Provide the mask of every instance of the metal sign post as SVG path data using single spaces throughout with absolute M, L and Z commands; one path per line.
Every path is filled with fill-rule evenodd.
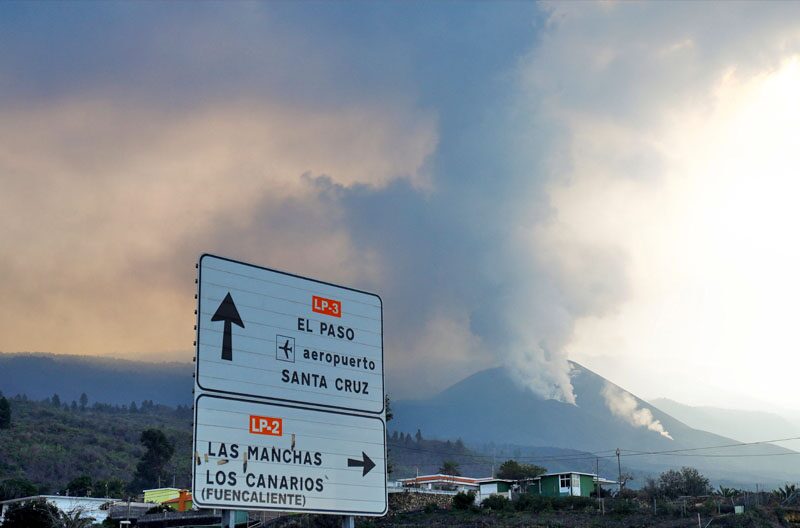
M 328 514 L 378 516 L 387 512 L 385 425 L 383 370 L 382 302 L 376 295 L 205 254 L 199 262 L 194 422 L 193 500 L 197 506 L 230 510 L 271 510 Z

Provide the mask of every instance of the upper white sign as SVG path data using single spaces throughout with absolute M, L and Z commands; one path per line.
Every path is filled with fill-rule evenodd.
M 230 395 L 253 397 L 283 402 L 304 403 L 327 408 L 382 414 L 384 405 L 382 317 L 382 301 L 376 295 L 209 255 L 202 255 L 199 266 L 197 353 L 197 384 L 201 390 Z

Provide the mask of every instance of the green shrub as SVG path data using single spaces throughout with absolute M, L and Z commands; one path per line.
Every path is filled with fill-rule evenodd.
M 424 507 L 425 514 L 426 513 L 432 513 L 437 511 L 440 509 L 438 505 L 434 502 L 428 502 Z
M 561 507 L 556 509 L 571 510 L 584 510 L 588 508 L 596 506 L 596 500 L 589 497 L 577 496 L 561 497 L 557 501 Z
M 510 507 L 510 501 L 505 497 L 501 495 L 491 495 L 485 499 L 481 502 L 481 506 L 486 509 L 501 511 L 506 509 Z
M 634 513 L 638 510 L 638 506 L 633 500 L 627 499 L 618 499 L 611 502 L 607 507 L 612 512 L 618 514 L 629 514 Z
M 682 507 L 670 501 L 657 500 L 656 509 L 657 515 L 671 516 L 676 517 L 682 516 L 683 511 Z
M 470 491 L 468 492 L 460 492 L 453 496 L 452 503 L 453 508 L 459 510 L 468 510 L 474 504 L 475 496 L 475 491 Z
M 535 513 L 546 511 L 553 511 L 553 500 L 549 497 L 545 497 L 530 493 L 526 493 L 519 496 L 519 497 L 514 503 L 515 509 L 519 511 L 529 511 Z

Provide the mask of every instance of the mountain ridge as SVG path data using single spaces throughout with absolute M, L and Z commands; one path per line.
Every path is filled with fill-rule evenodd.
M 706 470 L 721 482 L 793 482 L 800 471 L 800 458 L 790 456 L 798 453 L 774 445 L 746 446 L 728 437 L 692 427 L 661 409 L 639 398 L 579 364 L 572 363 L 572 380 L 577 398 L 577 405 L 542 398 L 513 381 L 507 370 L 501 367 L 479 371 L 426 399 L 393 401 L 394 420 L 388 424 L 390 431 L 413 432 L 419 429 L 430 439 L 462 439 L 469 445 L 517 446 L 518 450 L 529 451 L 534 458 L 546 448 L 577 451 L 609 461 L 615 449 L 622 449 L 623 468 L 644 475 L 683 465 L 689 465 Z M 171 406 L 191 404 L 193 364 L 189 363 L 161 363 L 51 354 L 3 354 L 0 359 L 0 391 L 7 395 L 24 394 L 37 401 L 58 394 L 63 403 L 78 399 L 83 391 L 89 395 L 90 401 L 121 405 L 148 400 Z M 612 393 L 626 395 L 626 405 L 660 423 L 673 438 L 668 438 L 656 431 L 632 425 L 631 420 L 611 411 L 604 395 L 610 386 Z M 730 444 L 737 446 L 712 450 L 708 447 Z
M 86 393 L 92 401 L 119 405 L 150 400 L 166 405 L 192 405 L 192 375 L 194 371 L 192 363 L 167 362 L 161 363 L 128 360 L 105 357 L 55 354 L 47 353 L 0 353 L 0 391 L 8 395 L 24 394 L 30 398 L 38 400 L 58 394 L 62 401 L 79 400 L 81 393 Z
M 738 481 L 770 477 L 774 482 L 793 481 L 800 470 L 800 459 L 795 461 L 791 450 L 772 445 L 746 446 L 730 438 L 693 428 L 577 363 L 572 363 L 572 380 L 577 400 L 575 405 L 542 398 L 515 383 L 507 370 L 501 367 L 481 371 L 429 398 L 417 400 L 399 400 L 393 403 L 396 418 L 389 427 L 402 431 L 422 430 L 429 438 L 461 438 L 476 443 L 513 444 L 532 447 L 554 446 L 607 456 L 618 448 L 623 451 L 623 466 L 653 473 L 676 466 L 687 465 L 705 469 L 722 481 Z M 628 395 L 638 411 L 646 411 L 670 433 L 671 439 L 645 427 L 636 427 L 629 421 L 611 411 L 603 395 L 606 386 Z M 735 447 L 709 449 L 714 446 L 735 445 Z

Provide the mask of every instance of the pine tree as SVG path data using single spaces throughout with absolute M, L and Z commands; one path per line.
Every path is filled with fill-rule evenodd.
M 135 476 L 134 485 L 154 487 L 161 485 L 161 479 L 165 476 L 166 466 L 173 455 L 175 450 L 174 444 L 168 440 L 161 430 L 152 428 L 143 431 L 140 438 L 140 442 L 145 446 L 146 451 L 137 465 Z
M 51 399 L 51 402 L 54 407 L 60 407 L 61 405 L 60 398 L 58 394 L 54 394 Z
M 88 397 L 86 393 L 82 393 L 79 398 L 80 408 L 81 410 L 85 410 L 88 404 Z

